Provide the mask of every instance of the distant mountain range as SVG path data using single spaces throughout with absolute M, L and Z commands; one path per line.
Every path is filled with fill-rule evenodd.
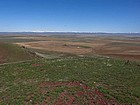
M 114 36 L 140 36 L 140 33 L 111 33 L 97 32 L 0 32 L 0 35 L 80 35 L 89 36 L 87 35 L 94 36 L 99 36 L 97 35 L 104 36 L 111 36 L 109 35 Z

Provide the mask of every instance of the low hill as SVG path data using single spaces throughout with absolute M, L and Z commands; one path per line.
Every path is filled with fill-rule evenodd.
M 73 58 L 57 59 L 37 60 L 24 62 L 21 63 L 0 65 L 0 105 L 140 105 L 140 90 L 139 86 L 140 82 L 140 69 L 139 62 L 130 61 L 129 64 L 125 64 L 125 61 L 112 59 L 108 58 L 98 57 L 77 57 Z
M 36 58 L 36 55 L 32 54 L 26 50 L 18 46 L 13 44 L 5 43 L 0 42 L 0 64 L 4 63 L 13 62 L 22 61 L 27 60 L 31 60 Z

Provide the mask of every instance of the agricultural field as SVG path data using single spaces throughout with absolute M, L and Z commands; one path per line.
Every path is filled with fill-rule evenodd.
M 112 36 L 103 36 L 63 35 L 57 36 L 53 35 L 12 35 L 8 36 L 0 36 L 0 105 L 139 105 L 140 103 L 140 41 L 140 37 Z
M 14 43 L 21 46 L 25 46 L 25 47 L 34 49 L 38 50 L 42 50 L 48 52 L 48 51 L 51 52 L 64 53 L 76 55 L 98 55 L 113 57 L 117 58 L 121 58 L 129 60 L 140 60 L 140 37 L 132 38 L 134 37 L 120 36 L 105 36 L 82 36 L 78 35 L 74 36 L 74 35 L 72 36 L 64 36 L 66 37 L 61 36 L 61 37 L 56 36 L 52 37 L 54 36 L 30 37 L 16 37 L 21 39 L 21 38 L 25 40 L 27 38 L 31 40 L 43 40 L 41 41 L 24 42 L 20 42 Z

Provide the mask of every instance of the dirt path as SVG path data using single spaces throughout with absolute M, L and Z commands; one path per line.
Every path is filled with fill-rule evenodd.
M 0 64 L 0 66 L 13 64 L 24 63 L 30 61 L 35 61 L 33 60 L 26 60 L 24 61 L 19 61 L 15 62 L 7 63 Z

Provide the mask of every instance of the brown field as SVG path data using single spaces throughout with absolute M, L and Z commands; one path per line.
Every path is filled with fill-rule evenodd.
M 15 43 L 21 46 L 25 46 L 26 48 L 39 49 L 37 50 L 51 51 L 55 52 L 72 54 L 79 55 L 100 55 L 114 57 L 126 59 L 135 60 L 140 60 L 140 38 L 124 37 L 112 37 L 114 36 L 109 37 L 105 36 L 107 37 L 99 36 L 101 37 L 81 36 L 64 37 L 56 37 L 50 36 L 52 37 L 46 36 L 35 37 L 31 36 L 33 37 L 16 37 L 14 38 L 30 39 L 39 40 L 43 40 L 43 41 L 25 42 L 21 42 Z

